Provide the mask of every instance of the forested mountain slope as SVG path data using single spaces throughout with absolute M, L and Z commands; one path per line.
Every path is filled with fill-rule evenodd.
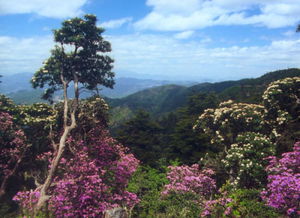
M 116 108 L 115 111 L 121 112 L 123 108 L 130 111 L 135 111 L 141 109 L 148 111 L 151 115 L 160 115 L 166 112 L 174 111 L 180 107 L 184 106 L 187 102 L 188 97 L 201 92 L 207 93 L 212 92 L 218 94 L 222 100 L 231 99 L 241 102 L 249 102 L 256 103 L 260 102 L 262 93 L 270 82 L 280 79 L 288 77 L 300 76 L 300 70 L 295 68 L 280 70 L 264 74 L 263 76 L 253 79 L 245 79 L 234 81 L 228 81 L 213 83 L 203 83 L 188 87 L 173 85 L 160 86 L 138 92 L 121 99 L 107 99 L 111 107 Z

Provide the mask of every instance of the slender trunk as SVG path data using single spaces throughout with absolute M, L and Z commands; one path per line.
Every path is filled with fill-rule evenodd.
M 73 100 L 77 103 L 73 105 L 73 110 L 72 110 L 70 115 L 71 119 L 71 123 L 72 124 L 68 125 L 68 110 L 69 112 L 68 101 L 67 92 L 68 82 L 64 80 L 63 76 L 61 76 L 62 82 L 63 82 L 64 94 L 64 113 L 63 117 L 64 125 L 64 130 L 62 135 L 60 139 L 58 149 L 56 155 L 53 159 L 51 163 L 51 166 L 49 170 L 48 175 L 44 183 L 41 188 L 40 192 L 40 196 L 38 200 L 38 202 L 35 209 L 35 212 L 39 211 L 45 204 L 51 196 L 48 196 L 48 192 L 49 188 L 51 185 L 55 176 L 58 166 L 64 152 L 66 144 L 66 141 L 72 129 L 73 130 L 76 126 L 76 121 L 75 114 L 77 109 L 78 101 L 78 95 L 76 95 L 76 88 L 75 91 L 75 100 Z M 77 86 L 77 91 L 78 89 L 78 85 Z M 78 83 L 78 79 L 77 82 Z
M 64 103 L 64 107 L 63 120 L 64 128 L 66 128 L 68 124 L 67 125 L 68 117 L 68 97 L 67 93 L 68 83 L 65 81 L 63 76 L 61 74 L 61 78 L 63 85 L 64 93 L 63 91 Z
M 40 210 L 45 203 L 49 198 L 49 197 L 47 194 L 49 188 L 53 180 L 60 161 L 62 157 L 63 153 L 65 149 L 65 144 L 68 136 L 71 130 L 72 130 L 71 127 L 67 126 L 64 130 L 63 134 L 60 139 L 59 147 L 55 157 L 53 158 L 50 169 L 49 170 L 48 175 L 43 185 L 42 186 L 40 193 L 40 195 L 36 208 L 36 210 Z

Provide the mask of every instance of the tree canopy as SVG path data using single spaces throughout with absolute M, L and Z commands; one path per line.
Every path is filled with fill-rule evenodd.
M 111 46 L 109 42 L 103 39 L 102 34 L 104 29 L 96 26 L 97 18 L 93 15 L 85 15 L 84 19 L 76 18 L 64 21 L 61 28 L 54 31 L 54 40 L 56 44 L 54 48 L 51 52 L 51 56 L 44 62 L 44 66 L 39 69 L 34 75 L 31 81 L 34 88 L 41 87 L 41 88 L 46 87 L 47 88 L 43 96 L 44 99 L 50 99 L 55 91 L 61 89 L 63 84 L 62 78 L 69 86 L 70 81 L 78 82 L 82 84 L 84 88 L 91 90 L 96 89 L 98 84 L 107 87 L 112 88 L 114 84 L 112 68 L 113 59 L 103 53 L 111 52 Z

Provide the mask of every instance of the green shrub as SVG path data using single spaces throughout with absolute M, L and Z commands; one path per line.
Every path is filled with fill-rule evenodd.
M 247 218 L 259 217 L 268 218 L 280 217 L 280 215 L 272 208 L 265 205 L 262 201 L 260 197 L 260 190 L 254 189 L 238 189 L 227 193 L 223 191 L 222 195 L 223 199 L 225 198 L 232 200 L 224 206 L 217 204 L 215 204 L 211 214 L 209 215 L 212 217 L 231 217 L 240 218 L 238 217 Z

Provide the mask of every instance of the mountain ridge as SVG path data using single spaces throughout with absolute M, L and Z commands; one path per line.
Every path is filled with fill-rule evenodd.
M 265 74 L 257 78 L 244 79 L 233 81 L 227 81 L 212 83 L 201 83 L 193 86 L 187 87 L 182 86 L 166 85 L 140 91 L 123 98 L 115 99 L 106 98 L 107 101 L 112 108 L 112 117 L 121 117 L 115 115 L 118 113 L 123 113 L 122 107 L 126 116 L 120 116 L 124 119 L 128 119 L 138 110 L 144 110 L 148 112 L 153 116 L 159 116 L 166 113 L 175 111 L 186 104 L 188 100 L 188 97 L 199 93 L 210 93 L 212 92 L 218 94 L 220 100 L 226 100 L 231 99 L 238 102 L 259 103 L 261 100 L 261 96 L 268 84 L 279 79 L 289 77 L 300 76 L 300 69 L 294 68 L 274 71 Z M 113 120 L 112 123 L 124 122 L 121 120 Z

